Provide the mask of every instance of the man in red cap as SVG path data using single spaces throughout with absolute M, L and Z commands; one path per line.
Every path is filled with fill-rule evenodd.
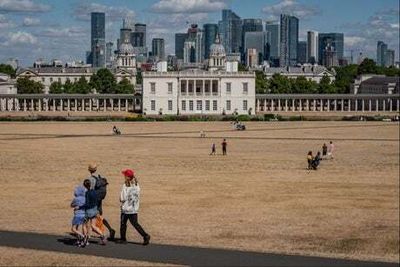
M 127 221 L 129 220 L 130 222 L 143 238 L 143 245 L 148 245 L 150 240 L 150 235 L 147 234 L 142 227 L 138 222 L 138 214 L 140 193 L 140 189 L 137 178 L 135 177 L 134 170 L 129 169 L 121 171 L 125 178 L 125 182 L 122 187 L 120 198 L 121 206 L 121 214 L 120 237 L 120 243 L 126 243 L 126 239 Z

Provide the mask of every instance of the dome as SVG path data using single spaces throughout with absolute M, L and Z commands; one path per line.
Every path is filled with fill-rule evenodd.
M 134 54 L 134 50 L 133 46 L 129 43 L 122 43 L 121 45 L 120 43 L 119 52 L 121 54 Z
M 225 55 L 225 51 L 224 47 L 220 42 L 219 34 L 218 36 L 217 34 L 215 41 L 215 43 L 210 46 L 210 55 L 212 56 L 216 56 Z

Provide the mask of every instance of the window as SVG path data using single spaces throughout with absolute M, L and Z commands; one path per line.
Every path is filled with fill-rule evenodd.
M 172 94 L 173 88 L 172 90 L 173 84 L 174 83 L 170 82 L 168 84 L 168 94 Z
M 182 111 L 186 111 L 186 101 L 184 100 L 182 100 Z
M 208 95 L 210 94 L 210 90 L 211 86 L 210 85 L 210 81 L 208 80 L 206 80 L 204 84 L 205 85 L 204 88 L 205 94 Z
M 168 110 L 171 111 L 172 111 L 173 107 L 173 101 L 172 100 L 168 100 Z
M 150 90 L 151 88 L 151 92 L 149 93 L 154 94 L 156 93 L 155 83 L 150 83 L 150 88 L 151 86 Z
M 189 110 L 192 111 L 193 111 L 194 107 L 193 104 L 194 106 L 193 100 L 190 100 L 189 103 Z
M 226 94 L 231 94 L 231 83 L 229 82 L 230 83 L 226 83 Z
M 243 94 L 248 94 L 248 83 L 243 83 Z
M 247 100 L 243 100 L 243 110 L 246 111 L 247 111 Z
M 205 109 L 206 111 L 210 111 L 210 100 L 205 100 Z
M 156 107 L 156 103 L 155 100 L 151 100 L 151 110 L 154 111 L 155 111 Z
M 231 102 L 232 101 L 228 100 L 226 102 L 226 110 L 229 111 L 231 110 Z
M 50 82 L 53 82 L 53 78 L 50 78 Z
M 193 80 L 189 80 L 188 83 L 188 91 L 189 95 L 193 95 L 194 91 L 194 82 Z
M 216 111 L 217 109 L 217 100 L 213 100 L 213 110 Z
M 202 100 L 197 100 L 196 107 L 197 105 L 197 110 L 201 111 L 202 109 Z
M 213 80 L 212 83 L 212 91 L 213 95 L 218 95 L 218 82 L 217 80 Z
M 181 94 L 184 95 L 186 94 L 186 87 L 187 81 L 186 80 L 182 80 L 181 83 Z
M 196 95 L 201 95 L 202 93 L 203 81 L 201 80 L 197 80 L 196 83 Z

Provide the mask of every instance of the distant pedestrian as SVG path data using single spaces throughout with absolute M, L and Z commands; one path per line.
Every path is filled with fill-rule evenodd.
M 85 198 L 86 188 L 82 186 L 78 186 L 75 190 L 74 193 L 74 197 L 71 203 L 71 208 L 74 208 L 74 216 L 72 220 L 72 224 L 71 231 L 77 236 L 77 240 L 76 245 L 80 247 L 84 245 L 84 241 L 86 233 L 85 220 Z
M 313 158 L 312 151 L 309 151 L 307 155 L 307 159 L 308 165 L 307 169 L 310 169 L 308 170 L 312 169 L 312 164 Z
M 320 151 L 318 151 L 316 156 L 313 159 L 311 164 L 313 169 L 316 170 L 317 170 L 320 163 L 321 158 L 321 154 Z
M 214 142 L 211 147 L 211 151 L 210 155 L 216 155 L 216 146 Z
M 328 147 L 327 146 L 325 142 L 322 147 L 322 158 L 326 158 L 327 154 Z
M 328 156 L 330 159 L 334 159 L 334 155 L 333 154 L 335 147 L 332 141 L 330 141 L 330 143 L 328 147 Z
M 223 141 L 221 145 L 222 145 L 222 151 L 223 155 L 227 155 L 227 143 L 226 139 L 223 139 Z
M 133 226 L 143 238 L 143 245 L 148 245 L 150 240 L 150 235 L 147 234 L 138 221 L 138 215 L 140 195 L 140 188 L 137 179 L 134 174 L 134 171 L 130 169 L 127 169 L 121 172 L 125 176 L 125 181 L 122 187 L 121 194 L 120 193 L 121 211 L 120 239 L 118 243 L 126 243 L 126 238 L 127 222 L 128 219 Z

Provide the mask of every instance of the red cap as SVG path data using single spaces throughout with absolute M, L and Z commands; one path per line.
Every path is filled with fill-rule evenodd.
M 131 169 L 125 169 L 127 170 L 123 170 L 122 173 L 124 176 L 129 177 L 134 177 L 134 171 Z

